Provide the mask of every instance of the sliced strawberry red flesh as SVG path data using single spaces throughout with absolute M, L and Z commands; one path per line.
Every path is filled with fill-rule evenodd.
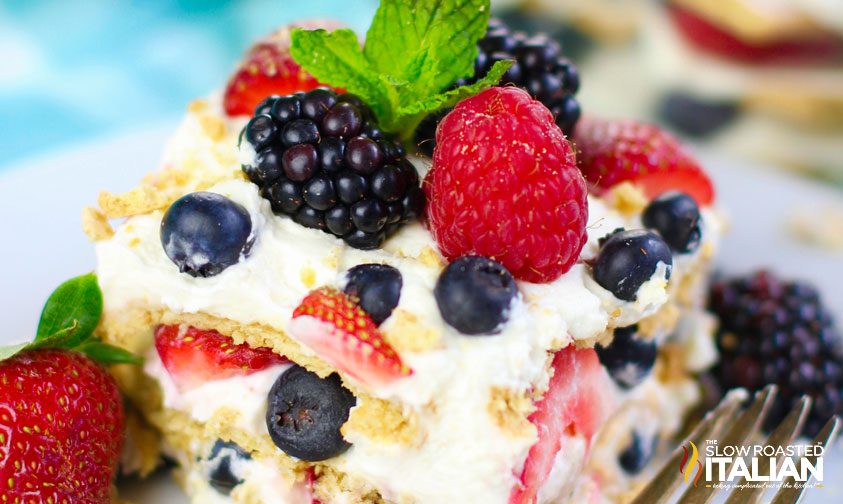
M 331 288 L 321 288 L 311 292 L 294 311 L 293 318 L 288 329 L 292 336 L 312 349 L 323 359 L 344 373 L 367 385 L 374 386 L 381 386 L 410 375 L 412 371 L 404 365 L 400 357 L 385 340 L 372 319 L 348 296 L 342 292 Z
M 536 410 L 530 417 L 530 421 L 537 427 L 538 440 L 529 451 L 517 484 L 510 495 L 509 504 L 530 504 L 535 502 L 539 491 L 551 472 L 558 453 L 565 448 L 565 442 L 572 436 L 580 436 L 589 444 L 592 438 L 608 416 L 613 406 L 613 401 L 610 395 L 611 387 L 610 379 L 593 349 L 576 350 L 572 346 L 555 353 L 552 364 L 553 374 L 550 380 L 548 389 L 544 396 L 536 405 Z
M 843 56 L 843 39 L 829 32 L 818 30 L 811 36 L 802 38 L 785 37 L 761 43 L 744 40 L 688 9 L 672 5 L 669 10 L 673 22 L 684 36 L 698 48 L 725 58 L 750 63 L 794 63 L 799 64 L 823 62 Z
M 231 338 L 212 330 L 203 330 L 192 327 L 184 327 L 177 325 L 161 325 L 155 331 L 155 346 L 161 360 L 177 387 L 182 390 L 192 388 L 206 382 L 239 376 L 245 376 L 278 364 L 289 362 L 284 356 L 275 353 L 267 348 L 253 348 L 246 344 L 235 344 Z

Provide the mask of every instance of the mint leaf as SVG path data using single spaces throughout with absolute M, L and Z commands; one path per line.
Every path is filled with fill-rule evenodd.
M 323 29 L 313 30 L 296 29 L 292 31 L 290 52 L 295 61 L 321 82 L 336 87 L 341 87 L 358 96 L 369 105 L 378 117 L 390 117 L 391 105 L 386 84 L 370 66 L 363 54 L 357 35 L 350 29 L 342 29 L 329 32 Z
M 74 346 L 91 335 L 98 324 L 102 312 L 103 302 L 102 294 L 98 285 L 96 277 L 92 272 L 66 281 L 53 291 L 44 306 L 35 338 L 35 342 L 75 326 L 70 334 L 65 333 L 67 346 Z
M 514 63 L 512 60 L 497 61 L 483 79 L 469 85 L 465 85 L 448 91 L 431 96 L 424 100 L 413 103 L 398 109 L 399 115 L 405 116 L 409 116 L 421 113 L 429 114 L 445 108 L 453 107 L 457 103 L 482 91 L 497 84 L 506 72 Z
M 15 355 L 21 351 L 28 346 L 28 343 L 19 343 L 0 347 L 0 361 L 4 360 L 11 357 Z
M 74 349 L 84 354 L 103 365 L 120 364 L 140 364 L 143 359 L 122 348 L 105 343 L 98 340 L 88 340 Z
M 367 33 L 364 55 L 374 69 L 380 73 L 400 77 L 413 84 L 401 93 L 407 96 L 407 101 L 414 101 L 443 90 L 459 78 L 473 76 L 474 64 L 478 52 L 476 43 L 484 34 L 487 28 L 490 12 L 488 0 L 382 0 Z

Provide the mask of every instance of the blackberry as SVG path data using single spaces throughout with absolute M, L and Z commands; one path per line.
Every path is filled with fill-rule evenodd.
M 254 161 L 242 167 L 248 178 L 260 188 L 261 195 L 268 200 L 275 214 L 291 216 L 300 225 L 333 234 L 344 239 L 350 246 L 362 249 L 376 249 L 406 222 L 419 216 L 426 202 L 415 167 L 406 159 L 404 149 L 379 129 L 370 110 L 355 96 L 320 88 L 306 93 L 269 97 L 258 106 L 254 115 L 244 129 L 242 137 L 256 150 Z
M 769 272 L 761 271 L 749 276 L 723 280 L 715 283 L 710 291 L 709 308 L 720 318 L 720 326 L 716 335 L 716 342 L 720 352 L 720 361 L 711 372 L 723 390 L 742 387 L 755 392 L 771 382 L 779 386 L 779 393 L 767 420 L 768 429 L 781 421 L 803 393 L 812 396 L 813 406 L 805 424 L 805 434 L 812 438 L 832 415 L 843 413 L 843 351 L 839 335 L 828 312 L 815 289 L 802 283 L 782 281 Z
M 562 53 L 560 43 L 543 33 L 528 36 L 522 32 L 512 32 L 500 19 L 491 19 L 484 37 L 478 43 L 479 52 L 476 60 L 474 77 L 457 81 L 453 87 L 474 83 L 486 74 L 497 61 L 510 60 L 516 61 L 500 81 L 501 86 L 510 84 L 526 89 L 532 96 L 540 101 L 553 113 L 557 124 L 567 136 L 571 137 L 581 112 L 579 104 L 575 98 L 580 84 L 578 70 Z M 431 157 L 435 144 L 435 133 L 438 123 L 451 110 L 445 110 L 427 117 L 417 128 L 415 139 L 420 151 Z

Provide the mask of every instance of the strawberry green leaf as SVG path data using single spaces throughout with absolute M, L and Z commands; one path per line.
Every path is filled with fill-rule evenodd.
M 29 343 L 20 343 L 16 344 L 10 345 L 0 347 L 0 361 L 7 359 L 12 357 L 27 347 Z
M 349 92 L 357 95 L 369 105 L 378 117 L 388 116 L 392 109 L 385 83 L 370 66 L 363 54 L 357 35 L 350 29 L 342 29 L 329 32 L 323 29 L 313 30 L 296 29 L 292 31 L 290 52 L 296 62 L 321 82 L 337 87 L 345 88 Z
M 88 340 L 74 349 L 84 354 L 93 360 L 103 365 L 122 364 L 140 364 L 143 359 L 122 348 L 105 343 L 98 340 Z
M 411 82 L 412 86 L 405 92 L 410 100 L 422 99 L 431 93 L 439 92 L 460 78 L 472 76 L 478 51 L 476 43 L 486 33 L 490 12 L 488 0 L 382 0 L 368 31 L 364 52 L 366 58 L 375 70 L 381 73 L 401 77 Z
M 36 342 L 64 331 L 62 336 L 67 346 L 74 346 L 91 335 L 99 322 L 103 306 L 103 299 L 96 277 L 92 272 L 66 281 L 53 291 L 43 309 L 35 338 Z

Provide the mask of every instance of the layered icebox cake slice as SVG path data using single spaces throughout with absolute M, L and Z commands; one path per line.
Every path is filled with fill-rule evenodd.
M 694 374 L 714 362 L 710 317 L 701 308 L 707 273 L 722 227 L 704 171 L 670 137 L 652 127 L 625 121 L 582 120 L 576 131 L 577 153 L 541 93 L 482 82 L 441 103 L 455 108 L 439 119 L 432 159 L 406 154 L 407 131 L 386 110 L 375 98 L 307 63 L 307 41 L 337 41 L 350 32 L 294 31 L 292 55 L 316 77 L 307 76 L 289 56 L 289 30 L 258 43 L 224 93 L 194 101 L 166 149 L 162 165 L 133 190 L 122 194 L 104 193 L 84 215 L 85 230 L 96 243 L 97 273 L 106 304 L 100 334 L 107 340 L 145 356 L 145 366 L 114 371 L 141 420 L 160 434 L 132 439 L 125 466 L 148 467 L 160 452 L 178 462 L 180 482 L 194 502 L 284 503 L 502 503 L 618 501 L 635 489 L 660 441 L 672 438 L 700 396 Z M 545 38 L 529 44 L 497 21 L 488 24 L 486 11 L 479 30 L 480 46 L 508 37 L 527 49 L 512 52 L 524 72 L 558 72 L 558 47 Z M 268 73 L 266 57 L 287 69 L 282 76 Z M 539 46 L 547 64 L 532 61 Z M 350 92 L 318 87 L 320 81 Z

